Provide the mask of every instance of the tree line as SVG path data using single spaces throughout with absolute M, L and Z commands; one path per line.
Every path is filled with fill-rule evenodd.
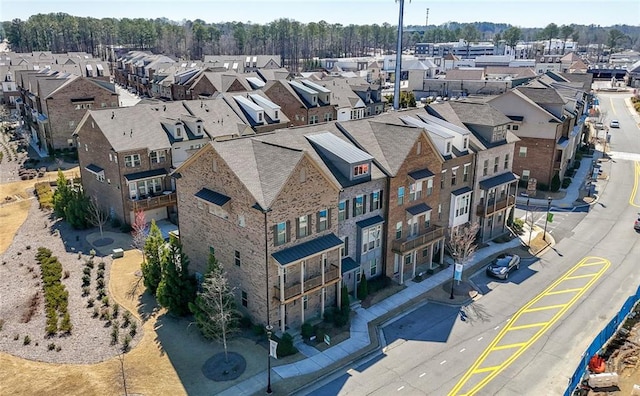
M 200 60 L 204 55 L 275 54 L 282 56 L 285 65 L 294 69 L 310 64 L 314 57 L 354 57 L 375 54 L 391 54 L 395 50 L 397 33 L 396 27 L 389 24 L 353 25 L 332 24 L 325 21 L 303 23 L 286 18 L 281 18 L 266 24 L 236 22 L 208 23 L 200 19 L 176 22 L 166 18 L 148 19 L 76 17 L 65 13 L 35 14 L 24 21 L 19 19 L 3 22 L 0 27 L 0 38 L 7 38 L 14 52 L 27 52 L 45 50 L 56 52 L 84 51 L 99 56 L 106 56 L 105 47 L 114 45 L 151 51 L 183 59 Z M 639 44 L 640 27 L 623 25 L 608 28 L 592 25 L 548 25 L 544 28 L 520 28 L 508 25 L 483 22 L 464 24 L 451 22 L 438 26 L 406 26 L 403 38 L 403 48 L 409 48 L 419 42 L 447 42 L 461 39 L 469 43 L 480 41 L 506 41 L 548 39 L 550 34 L 565 40 L 571 38 L 581 44 L 611 44 L 625 48 L 637 48 Z

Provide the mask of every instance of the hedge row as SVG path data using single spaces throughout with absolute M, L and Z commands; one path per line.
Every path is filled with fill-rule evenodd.
M 68 292 L 65 287 L 61 282 L 62 276 L 62 266 L 57 257 L 53 256 L 51 251 L 47 248 L 39 247 L 35 257 L 41 266 L 45 302 L 46 324 L 45 330 L 48 336 L 54 335 L 59 331 L 67 334 L 71 332 L 72 326 L 68 309 Z M 57 323 L 61 317 L 60 324 Z

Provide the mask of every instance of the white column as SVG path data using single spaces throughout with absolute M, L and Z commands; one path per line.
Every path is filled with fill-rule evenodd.
M 304 283 L 305 275 L 304 277 L 305 271 L 305 261 L 301 261 L 300 264 L 300 282 L 301 288 L 300 292 L 303 293 L 304 293 L 305 289 L 304 287 Z
M 405 255 L 404 254 L 401 256 L 400 271 L 400 284 L 403 284 L 404 282 L 404 260 Z
M 322 287 L 321 292 L 321 314 L 322 318 L 324 316 L 325 308 L 325 294 L 326 292 L 325 287 Z
M 281 332 L 284 333 L 286 329 L 285 330 L 286 325 L 285 322 L 286 306 L 285 304 L 281 304 L 280 314 L 281 318 L 280 317 L 281 328 Z
M 432 269 L 433 267 L 433 255 L 434 245 L 432 244 L 429 249 L 429 257 L 428 255 L 429 263 L 429 269 Z
M 412 254 L 413 257 L 412 258 L 413 261 L 412 266 L 412 278 L 415 278 L 416 274 L 416 268 L 417 254 L 417 250 L 415 250 Z
M 284 273 L 285 269 L 280 267 L 278 269 L 278 273 L 280 289 L 280 300 L 281 302 L 285 301 L 285 293 L 284 276 L 283 271 Z
M 439 245 L 440 243 L 440 258 L 439 263 L 442 264 L 444 263 L 444 240 L 440 240 Z

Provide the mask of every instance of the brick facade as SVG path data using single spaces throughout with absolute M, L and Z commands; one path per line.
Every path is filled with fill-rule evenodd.
M 52 96 L 46 98 L 45 113 L 48 117 L 48 121 L 51 134 L 49 144 L 55 149 L 74 147 L 75 143 L 72 138 L 72 134 L 78 124 L 84 115 L 89 105 L 91 109 L 109 108 L 118 107 L 118 94 L 110 91 L 84 78 L 77 78 L 54 92 Z
M 520 141 L 515 144 L 513 167 L 514 174 L 523 175 L 524 170 L 530 170 L 529 178 L 536 178 L 537 182 L 550 186 L 554 173 L 554 162 L 556 154 L 556 144 L 555 140 L 547 139 L 520 137 Z M 526 147 L 526 156 L 520 156 L 521 147 Z
M 388 195 L 389 199 L 387 210 L 387 252 L 384 266 L 386 276 L 393 278 L 402 283 L 414 276 L 412 265 L 404 266 L 404 273 L 402 273 L 402 264 L 398 268 L 398 272 L 394 268 L 396 254 L 403 256 L 413 254 L 414 250 L 408 250 L 400 252 L 394 252 L 393 244 L 396 239 L 396 223 L 402 223 L 402 235 L 400 239 L 406 239 L 409 231 L 407 208 L 423 203 L 431 207 L 431 222 L 437 218 L 437 209 L 440 202 L 440 182 L 442 167 L 441 158 L 423 131 L 394 177 L 389 179 Z M 432 172 L 433 190 L 431 194 L 427 194 L 426 183 L 423 179 L 423 188 L 421 198 L 409 202 L 409 186 L 414 181 L 407 175 L 411 172 L 426 169 Z M 435 229 L 433 225 L 427 229 L 425 225 L 424 215 L 420 215 L 418 222 L 418 235 L 424 235 Z M 426 247 L 434 250 L 436 244 L 441 243 L 444 239 L 443 235 L 428 243 Z M 398 187 L 405 187 L 404 203 L 398 204 Z M 423 263 L 424 259 L 419 252 L 416 257 L 418 265 L 432 263 Z M 422 146 L 418 155 L 418 145 Z M 405 257 L 400 257 L 403 261 Z
M 214 247 L 216 257 L 227 272 L 231 285 L 237 288 L 238 305 L 257 323 L 265 323 L 267 315 L 266 290 L 269 290 L 270 311 L 269 315 L 271 324 L 280 324 L 279 330 L 286 331 L 283 321 L 286 315 L 287 327 L 298 328 L 303 322 L 302 297 L 299 293 L 293 298 L 283 300 L 277 292 L 283 278 L 283 267 L 271 257 L 272 253 L 318 237 L 337 230 L 337 211 L 330 210 L 330 227 L 321 233 L 316 232 L 316 213 L 323 208 L 331 209 L 337 206 L 338 192 L 306 155 L 281 190 L 266 214 L 266 227 L 264 213 L 254 207 L 255 199 L 211 145 L 178 169 L 181 176 L 177 181 L 180 234 L 186 252 L 191 259 L 193 270 L 204 273 L 210 247 Z M 207 205 L 193 195 L 204 187 L 232 198 L 227 205 L 228 220 L 207 212 Z M 311 235 L 300 239 L 295 238 L 295 218 L 312 214 Z M 309 293 L 308 308 L 304 312 L 304 320 L 320 316 L 319 306 L 322 288 Z M 275 247 L 273 227 L 280 222 L 288 222 L 290 239 L 288 243 Z M 285 289 L 300 282 L 301 263 L 297 262 L 287 265 Z M 325 289 L 326 307 L 336 306 L 339 278 Z M 320 273 L 320 255 L 306 259 L 305 270 L 306 277 Z M 327 253 L 327 264 L 339 268 L 340 252 L 338 246 Z M 242 291 L 247 294 L 247 306 L 242 306 Z M 240 266 L 236 266 L 236 251 L 241 256 Z M 302 183 L 299 175 L 303 168 L 306 180 Z M 268 278 L 266 282 L 265 258 L 268 259 Z M 239 220 L 242 215 L 245 226 L 241 226 Z M 268 248 L 265 252 L 265 236 Z

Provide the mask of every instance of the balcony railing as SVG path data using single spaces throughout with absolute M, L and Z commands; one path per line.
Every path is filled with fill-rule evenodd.
M 177 202 L 177 196 L 175 192 L 171 192 L 171 193 L 154 196 L 150 196 L 146 198 L 136 199 L 130 199 L 131 207 L 134 212 L 140 210 L 148 210 L 165 206 L 168 206 Z
M 484 200 L 481 200 L 477 207 L 476 215 L 481 216 L 486 216 L 503 209 L 507 207 L 515 204 L 515 198 L 512 194 L 503 198 L 496 200 L 488 200 L 486 211 L 485 210 L 485 205 Z
M 284 302 L 295 297 L 323 286 L 322 279 L 322 274 L 317 274 L 307 277 L 304 281 L 304 291 L 302 285 L 299 281 L 293 284 L 284 287 Z M 331 265 L 330 269 L 325 272 L 325 285 L 339 279 L 339 269 L 336 265 Z M 281 298 L 280 287 L 278 286 L 274 286 L 275 290 L 275 295 L 279 298 Z
M 411 236 L 392 241 L 392 251 L 403 254 L 421 247 L 425 246 L 438 239 L 444 237 L 444 228 L 437 226 L 432 226 L 415 236 Z

